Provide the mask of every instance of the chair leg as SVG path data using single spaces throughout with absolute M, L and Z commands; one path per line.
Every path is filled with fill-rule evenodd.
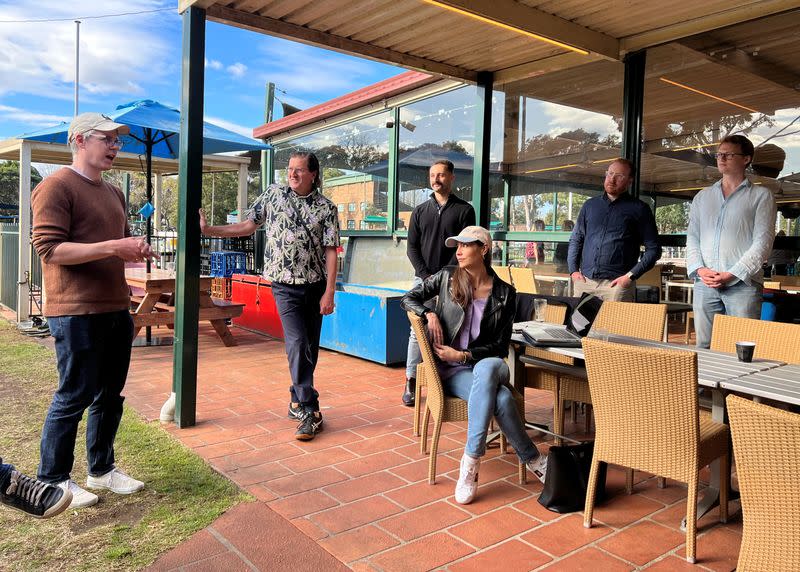
M 558 435 L 564 435 L 565 402 L 557 395 L 554 407 L 554 425 L 555 427 L 554 432 Z M 556 445 L 563 445 L 563 440 L 557 437 L 555 440 Z
M 585 404 L 585 433 L 590 433 L 591 429 L 591 425 L 592 419 L 593 409 L 591 404 Z
M 420 451 L 423 455 L 427 453 L 427 446 L 428 426 L 429 422 L 430 412 L 426 404 L 424 411 L 423 417 L 422 432 L 420 443 Z
M 686 560 L 693 565 L 696 561 L 696 540 L 697 500 L 699 475 L 696 472 L 691 483 L 688 484 L 686 524 Z
M 593 512 L 598 478 L 599 466 L 600 461 L 595 456 L 592 460 L 587 489 L 584 513 L 584 528 L 591 528 L 592 524 Z
M 658 478 L 657 476 L 657 487 L 660 489 L 665 489 L 667 485 L 667 481 L 665 477 L 663 477 L 659 476 Z
M 720 471 L 721 477 L 719 503 L 720 503 L 720 522 L 727 523 L 728 519 L 728 507 L 729 491 L 731 463 L 730 455 L 726 454 L 720 458 Z
M 634 469 L 625 467 L 626 485 L 626 492 L 629 496 L 633 494 L 634 478 Z
M 422 385 L 424 385 L 424 375 L 421 375 L 418 369 L 417 380 L 415 387 L 414 419 L 414 436 L 420 436 L 420 418 L 422 414 L 422 407 L 421 403 L 422 391 Z
M 693 321 L 693 312 L 688 312 L 685 319 L 686 320 L 685 333 L 685 342 L 688 346 L 690 342 L 690 336 L 691 328 Z
M 526 465 L 522 461 L 518 459 L 518 471 L 519 483 L 524 486 L 527 482 L 527 476 Z
M 435 484 L 436 468 L 436 460 L 438 449 L 438 443 L 441 431 L 442 422 L 440 418 L 434 421 L 434 430 L 431 443 L 431 449 L 429 463 L 429 484 Z

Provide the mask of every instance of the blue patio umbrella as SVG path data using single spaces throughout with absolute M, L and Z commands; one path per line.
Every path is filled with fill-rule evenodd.
M 179 150 L 180 111 L 151 100 L 140 100 L 118 106 L 115 111 L 107 114 L 109 118 L 130 127 L 130 134 L 122 137 L 124 152 L 145 155 L 146 164 L 147 203 L 152 203 L 152 157 L 178 159 Z M 203 154 L 210 154 L 238 151 L 265 150 L 272 148 L 257 140 L 246 137 L 208 122 L 203 123 Z M 67 144 L 68 122 L 59 125 L 19 136 L 18 139 L 22 139 Z M 151 217 L 147 217 L 147 240 L 151 240 L 152 232 Z M 149 259 L 146 267 L 149 273 L 150 265 Z

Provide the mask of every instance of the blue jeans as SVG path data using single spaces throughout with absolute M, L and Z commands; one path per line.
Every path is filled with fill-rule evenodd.
M 501 358 L 492 357 L 478 361 L 471 370 L 462 370 L 442 382 L 446 393 L 468 401 L 468 426 L 465 453 L 474 458 L 482 457 L 485 453 L 488 427 L 493 415 L 520 459 L 526 463 L 537 457 L 539 453 L 525 430 L 524 423 L 520 416 L 512 390 L 509 384 L 509 368 Z
M 302 405 L 306 410 L 319 411 L 318 393 L 313 386 L 313 379 L 319 352 L 319 344 L 322 322 L 320 311 L 320 301 L 327 284 L 323 281 L 310 284 L 296 284 L 272 283 L 272 291 L 284 333 L 285 348 L 288 360 L 292 386 L 290 387 L 291 401 Z
M 59 383 L 45 420 L 40 446 L 41 458 L 37 478 L 48 483 L 56 483 L 69 479 L 74 463 L 74 450 L 78 426 L 84 412 L 88 408 L 86 427 L 86 444 L 89 475 L 101 476 L 114 468 L 114 441 L 122 415 L 124 398 L 121 394 L 125 384 L 129 366 L 133 336 L 133 322 L 127 309 L 116 312 L 47 318 L 50 330 L 55 340 Z
M 716 289 L 708 287 L 698 279 L 694 284 L 693 299 L 694 322 L 696 335 L 696 346 L 703 348 L 709 348 L 711 339 L 713 321 L 715 314 L 726 314 L 732 316 L 759 319 L 761 314 L 762 296 L 762 285 L 755 283 L 749 286 L 740 281 L 728 287 Z M 736 348 L 730 348 L 730 352 L 734 352 Z

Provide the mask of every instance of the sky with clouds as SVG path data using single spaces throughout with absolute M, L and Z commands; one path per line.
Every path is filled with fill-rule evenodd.
M 179 107 L 181 74 L 181 21 L 175 0 L 107 0 L 103 2 L 50 0 L 0 0 L 0 140 L 72 119 L 74 101 L 76 19 L 80 19 L 80 111 L 111 111 L 121 104 L 141 99 L 154 99 L 168 106 Z M 205 117 L 209 121 L 251 137 L 252 128 L 263 123 L 266 82 L 273 81 L 277 86 L 278 99 L 303 109 L 400 73 L 405 70 L 211 22 L 206 25 L 205 98 Z M 280 106 L 276 107 L 276 117 L 280 117 Z

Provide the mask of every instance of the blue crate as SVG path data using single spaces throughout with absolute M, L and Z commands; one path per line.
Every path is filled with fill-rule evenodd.
M 210 253 L 210 275 L 213 277 L 219 277 L 230 278 L 234 273 L 242 274 L 246 273 L 246 253 L 233 251 L 219 251 Z

